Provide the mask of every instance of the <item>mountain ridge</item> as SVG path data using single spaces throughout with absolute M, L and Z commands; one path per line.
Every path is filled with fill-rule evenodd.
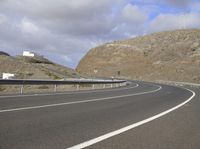
M 149 35 L 143 36 L 138 37 L 104 44 L 90 50 L 81 60 L 76 69 L 80 73 L 90 75 L 94 75 L 104 77 L 112 77 L 110 76 L 132 79 L 151 81 L 157 80 L 176 81 L 185 81 L 189 82 L 200 83 L 200 29 L 190 29 L 186 30 L 178 30 L 155 33 Z M 95 74 L 94 69 L 97 73 Z

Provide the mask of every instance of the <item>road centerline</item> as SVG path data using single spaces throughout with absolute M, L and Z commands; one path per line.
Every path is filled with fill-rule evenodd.
M 137 95 L 141 95 L 145 94 L 152 93 L 156 92 L 162 89 L 162 87 L 158 85 L 153 85 L 159 88 L 157 88 L 157 89 L 149 91 L 136 93 L 124 95 L 114 96 L 107 97 L 101 98 L 92 99 L 86 100 L 82 100 L 71 102 L 67 102 L 54 104 L 50 104 L 38 106 L 31 106 L 27 107 L 17 108 L 10 109 L 0 110 L 0 113 L 10 112 L 17 111 L 27 110 L 34 109 L 45 108 L 49 107 L 53 107 L 67 105 L 75 104 L 84 103 L 99 101 L 102 101 L 112 99 L 116 99 L 114 98 L 119 99 L 125 97 L 135 96 Z

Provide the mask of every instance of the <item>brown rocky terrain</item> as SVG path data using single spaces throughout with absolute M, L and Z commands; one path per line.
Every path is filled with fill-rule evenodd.
M 189 30 L 179 30 L 156 33 L 131 39 L 120 41 L 115 41 L 111 43 L 107 43 L 92 49 L 85 55 L 78 65 L 76 70 L 80 73 L 89 75 L 93 75 L 107 77 L 121 77 L 140 80 L 155 81 L 155 80 L 178 81 L 192 82 L 196 83 L 200 83 L 200 29 L 191 29 Z
M 2 74 L 4 72 L 10 73 L 14 73 L 16 79 L 53 79 L 72 78 L 77 77 L 77 73 L 72 69 L 56 64 L 52 62 L 45 58 L 40 59 L 36 58 L 25 57 L 21 56 L 13 57 L 12 56 L 0 55 L 0 74 Z
M 14 73 L 15 75 L 14 79 L 61 79 L 76 78 L 80 76 L 72 69 L 54 63 L 45 58 L 41 57 L 37 57 L 33 58 L 20 56 L 14 57 L 8 55 L 10 54 L 5 54 L 5 52 L 1 52 L 3 53 L 0 56 L 0 74 L 1 76 L 3 72 L 8 73 Z M 35 85 L 31 86 L 27 84 L 24 88 L 24 92 L 50 92 L 54 90 L 54 86 L 52 85 Z M 20 90 L 20 86 L 15 85 L 0 85 L 0 94 L 7 93 L 18 93 Z M 70 90 L 71 88 L 70 86 L 66 86 L 62 85 L 64 86 L 59 86 L 59 90 L 62 91 L 66 90 Z

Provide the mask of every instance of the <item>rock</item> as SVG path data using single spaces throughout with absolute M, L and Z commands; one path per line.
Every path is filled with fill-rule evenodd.
M 196 50 L 200 44 L 198 43 L 200 42 L 196 42 L 191 45 L 191 49 L 192 51 L 196 51 Z

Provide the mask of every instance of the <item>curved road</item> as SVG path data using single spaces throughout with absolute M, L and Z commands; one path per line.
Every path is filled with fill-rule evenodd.
M 171 86 L 134 81 L 128 86 L 121 88 L 73 92 L 52 94 L 15 96 L 0 96 L 0 149 L 55 149 L 78 148 L 82 148 L 86 147 L 91 148 L 147 148 L 182 148 L 180 149 L 200 148 L 199 137 L 200 139 L 200 115 L 199 117 L 200 109 L 196 107 L 200 105 L 199 100 L 198 89 L 194 89 L 190 90 Z M 181 130 L 177 135 L 176 130 Z

